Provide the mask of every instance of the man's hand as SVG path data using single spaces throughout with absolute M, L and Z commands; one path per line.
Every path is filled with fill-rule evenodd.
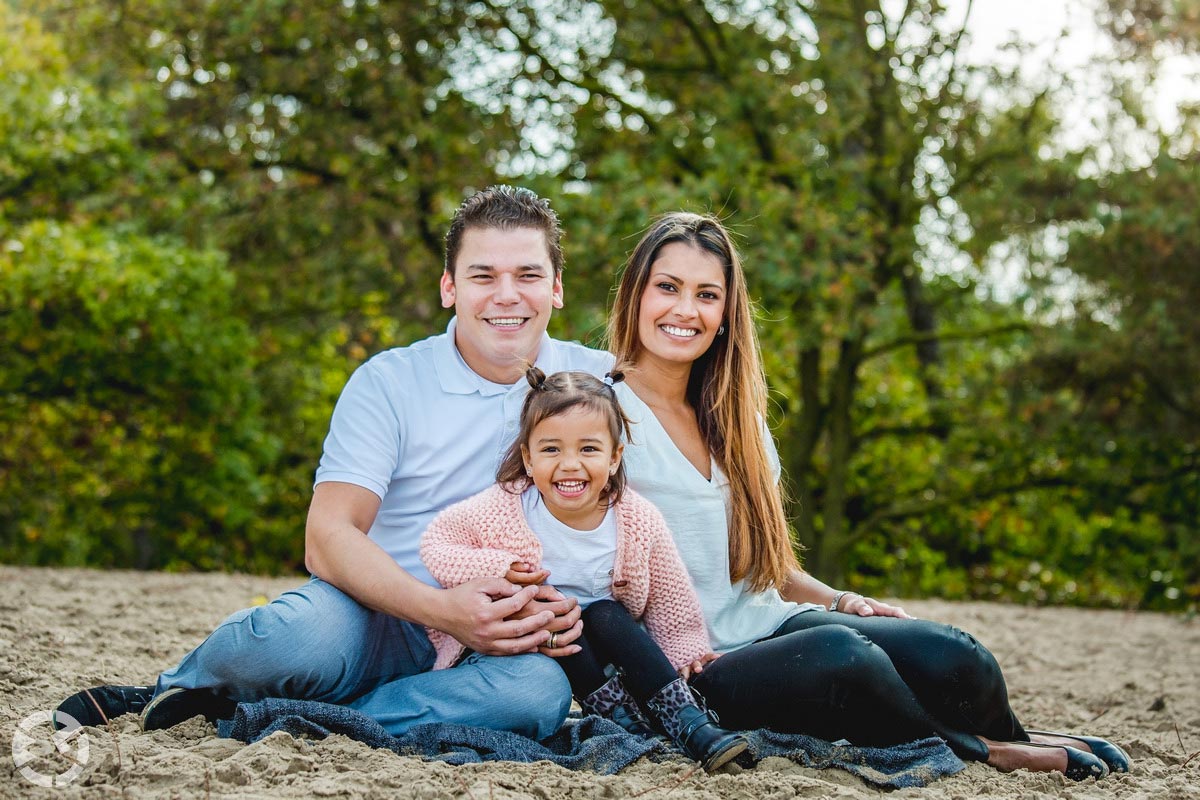
M 534 607 L 535 599 L 544 587 L 534 586 L 521 587 L 500 578 L 481 578 L 439 592 L 436 624 L 431 626 L 447 633 L 476 652 L 489 655 L 509 655 L 534 652 L 549 641 L 556 614 L 552 607 Z
M 582 633 L 581 610 L 576 599 L 565 596 L 552 586 L 543 583 L 537 586 L 537 593 L 526 606 L 512 615 L 511 619 L 522 619 L 548 611 L 552 612 L 554 616 L 544 629 L 550 633 L 546 643 L 538 648 L 538 652 L 554 657 L 570 655 L 580 652 L 582 648 L 574 643 Z

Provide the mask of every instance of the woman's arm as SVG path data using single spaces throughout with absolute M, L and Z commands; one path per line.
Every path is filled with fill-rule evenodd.
M 911 617 L 901 608 L 850 591 L 836 591 L 821 581 L 800 569 L 792 571 L 781 592 L 784 599 L 799 603 L 815 603 L 829 610 L 864 616 L 889 616 L 901 618 Z

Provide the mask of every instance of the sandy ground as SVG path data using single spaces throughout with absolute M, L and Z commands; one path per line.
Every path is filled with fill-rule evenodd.
M 573 772 L 545 763 L 452 767 L 378 751 L 341 737 L 310 743 L 279 734 L 249 747 L 220 738 L 198 718 L 171 730 L 142 734 L 130 715 L 103 729 L 85 729 L 89 751 L 81 773 L 65 786 L 41 789 L 20 774 L 10 754 L 19 722 L 32 712 L 49 710 L 74 690 L 102 683 L 148 683 L 203 638 L 224 615 L 297 584 L 297 579 L 0 567 L 0 797 L 119 797 L 123 798 L 230 797 L 468 798 L 473 799 L 675 797 L 769 800 L 788 797 L 873 798 L 886 794 L 839 770 L 810 770 L 779 759 L 768 759 L 755 769 L 704 776 L 685 762 L 637 763 L 615 777 Z M 1158 614 L 910 601 L 903 604 L 914 614 L 950 622 L 975 633 L 997 656 L 1008 677 L 1014 707 L 1029 726 L 1092 732 L 1112 738 L 1131 752 L 1133 772 L 1076 784 L 1057 774 L 999 773 L 979 764 L 925 788 L 886 793 L 891 797 L 960 800 L 967 798 L 1200 798 L 1200 754 L 1200 717 L 1200 622 Z M 27 765 L 48 774 L 66 771 L 71 762 L 44 754 Z M 73 739 L 65 749 L 77 755 L 82 746 Z

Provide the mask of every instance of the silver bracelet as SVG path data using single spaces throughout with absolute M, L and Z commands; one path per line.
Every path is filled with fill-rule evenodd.
M 841 590 L 836 592 L 828 608 L 829 611 L 833 612 L 837 612 L 839 603 L 844 596 L 853 593 L 846 590 Z

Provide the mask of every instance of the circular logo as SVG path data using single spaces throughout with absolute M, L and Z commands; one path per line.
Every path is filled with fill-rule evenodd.
M 46 788 L 69 785 L 81 775 L 90 757 L 90 745 L 88 737 L 77 720 L 63 711 L 37 711 L 26 716 L 18 723 L 12 742 L 13 763 L 21 775 L 33 784 Z M 48 774 L 53 767 L 68 765 L 65 771 Z M 39 771 L 39 767 L 47 771 Z

